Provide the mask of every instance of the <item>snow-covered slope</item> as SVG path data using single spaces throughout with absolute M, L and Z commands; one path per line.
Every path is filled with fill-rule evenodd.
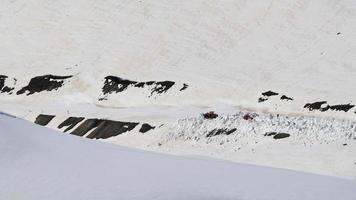
M 356 116 L 355 100 L 356 52 L 356 2 L 352 0 L 263 0 L 196 0 L 192 1 L 170 0 L 140 1 L 116 0 L 75 0 L 48 1 L 42 0 L 7 0 L 2 2 L 0 9 L 0 110 L 34 122 L 39 114 L 54 115 L 47 127 L 63 130 L 60 124 L 70 117 L 81 117 L 84 121 L 75 125 L 73 131 L 89 119 L 91 129 L 86 132 L 86 137 L 94 132 L 96 137 L 109 142 L 169 153 L 202 154 L 237 161 L 339 176 L 356 176 L 354 127 Z M 127 130 L 97 136 L 97 126 L 104 120 L 138 123 L 134 128 L 123 126 Z M 217 111 L 221 118 L 211 121 L 201 121 L 200 114 L 211 110 Z M 231 117 L 242 112 L 259 113 L 255 121 L 244 122 L 240 117 Z M 292 136 L 278 141 L 264 134 L 271 131 L 284 132 Z M 215 129 L 230 129 L 239 128 L 229 135 L 219 134 L 213 137 L 205 137 Z M 138 130 L 145 123 L 156 128 L 144 134 Z
M 252 166 L 202 158 L 192 158 L 161 155 L 83 139 L 69 135 L 59 134 L 54 131 L 6 115 L 0 114 L 1 135 L 0 146 L 0 199 L 77 199 L 208 199 L 274 199 L 317 200 L 356 199 L 356 181 L 275 169 Z
M 225 104 L 283 112 L 308 112 L 302 107 L 307 103 L 324 100 L 330 105 L 346 104 L 356 102 L 356 95 L 354 90 L 356 71 L 355 67 L 356 25 L 356 2 L 351 0 L 323 0 L 249 1 L 241 0 L 229 1 L 211 0 L 180 1 L 174 0 L 140 1 L 110 0 L 99 3 L 95 0 L 61 1 L 21 0 L 3 2 L 0 21 L 1 53 L 0 65 L 1 73 L 9 77 L 6 81 L 9 87 L 15 87 L 13 96 L 4 93 L 0 99 L 12 99 L 29 100 L 34 104 L 40 100 L 42 105 L 53 101 L 66 101 L 97 104 L 104 106 L 119 107 L 157 105 L 187 105 L 210 106 L 218 104 Z M 120 93 L 114 92 L 106 97 L 102 91 L 105 78 L 111 75 L 138 82 L 161 81 L 171 81 L 175 83 L 165 94 L 152 96 L 150 86 L 140 87 L 131 87 Z M 28 84 L 31 78 L 48 74 L 63 76 L 73 75 L 58 91 L 36 93 L 29 96 L 22 94 L 16 97 L 15 93 Z M 295 99 L 287 102 L 275 97 L 258 104 L 261 93 L 269 90 Z M 341 114 L 351 117 L 355 115 L 353 111 Z M 336 115 L 331 110 L 323 115 Z M 181 92 L 184 83 L 189 86 Z

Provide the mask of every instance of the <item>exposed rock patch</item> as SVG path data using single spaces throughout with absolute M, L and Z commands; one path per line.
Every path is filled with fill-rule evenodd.
M 214 129 L 207 134 L 206 137 L 211 137 L 219 135 L 229 135 L 236 131 L 238 129 L 234 128 L 232 129 Z
M 305 104 L 304 107 L 305 108 L 309 109 L 309 111 L 317 110 L 321 110 L 321 107 L 322 105 L 327 103 L 327 101 L 318 101 L 320 102 L 309 103 Z
M 310 110 L 308 111 L 318 110 L 322 112 L 328 111 L 329 110 L 338 111 L 342 111 L 347 112 L 355 106 L 356 105 L 346 104 L 331 105 L 327 105 L 324 107 L 321 106 L 327 103 L 327 101 L 321 101 L 319 102 L 309 103 L 305 104 L 304 108 L 306 108 Z
M 262 95 L 267 97 L 274 96 L 278 95 L 279 94 L 270 90 L 269 91 L 263 92 Z
M 281 139 L 285 138 L 290 137 L 290 134 L 286 133 L 278 132 L 267 132 L 263 135 L 266 136 L 273 136 L 273 139 Z
M 277 132 L 268 132 L 263 135 L 265 136 L 272 136 L 277 134 Z
M 46 126 L 55 116 L 56 115 L 47 115 L 41 114 L 37 116 L 35 120 L 35 123 L 42 126 Z
M 214 119 L 218 117 L 218 113 L 217 115 L 214 111 L 209 111 L 211 112 L 208 112 L 201 115 L 206 119 Z
M 42 76 L 38 76 L 31 79 L 28 85 L 24 87 L 17 92 L 17 95 L 24 94 L 22 93 L 28 92 L 27 95 L 32 95 L 30 94 L 38 93 L 44 91 L 49 91 L 56 90 L 61 87 L 63 86 L 65 78 L 66 79 L 68 79 L 72 77 L 73 76 L 61 76 L 49 75 L 46 75 Z
M 261 97 L 258 99 L 258 103 L 260 103 L 268 100 L 268 98 Z
M 64 127 L 68 127 L 63 131 L 66 132 L 72 129 L 73 128 L 79 123 L 83 120 L 84 120 L 84 117 L 69 117 L 58 126 L 59 130 L 60 129 Z
M 104 85 L 102 89 L 102 91 L 104 95 L 110 94 L 115 92 L 116 93 L 122 92 L 126 90 L 130 87 L 143 88 L 147 87 L 150 88 L 151 93 L 149 97 L 150 97 L 155 94 L 161 94 L 166 92 L 176 83 L 172 81 L 155 81 L 141 82 L 133 81 L 114 76 L 106 76 L 105 79 Z M 105 98 L 102 98 L 98 100 L 105 100 Z
M 282 95 L 280 99 L 282 100 L 293 101 L 293 98 L 289 97 L 285 96 L 287 95 Z
M 9 93 L 15 89 L 13 87 L 9 87 L 5 85 L 6 79 L 9 77 L 5 75 L 0 75 L 0 92 L 3 93 Z
M 142 125 L 139 131 L 139 132 L 144 133 L 145 133 L 155 128 L 155 127 L 150 125 L 146 123 L 142 124 Z
M 285 138 L 290 137 L 290 134 L 286 133 L 278 133 L 272 137 L 275 139 L 281 139 Z
M 116 136 L 126 132 L 129 131 L 133 130 L 139 123 L 133 122 L 124 122 L 108 120 L 99 120 L 99 122 L 97 128 L 87 136 L 87 138 L 94 139 L 106 139 L 110 137 Z
M 188 85 L 184 83 L 182 88 L 179 90 L 182 91 L 188 88 Z
M 349 103 L 350 104 L 345 104 L 333 105 L 329 106 L 331 105 L 326 105 L 328 106 L 324 108 L 320 111 L 326 111 L 330 109 L 331 110 L 338 111 L 342 111 L 347 112 L 355 106 L 356 105 L 352 105 Z

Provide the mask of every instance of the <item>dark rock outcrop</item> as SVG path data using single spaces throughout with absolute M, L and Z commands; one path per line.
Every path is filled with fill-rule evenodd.
M 201 115 L 206 119 L 214 119 L 218 117 L 218 113 L 217 115 L 214 111 L 209 111 L 211 112 L 208 112 Z
M 49 91 L 56 90 L 61 87 L 63 86 L 65 78 L 66 79 L 68 79 L 72 77 L 73 76 L 61 76 L 49 75 L 45 75 L 43 76 L 38 76 L 31 79 L 28 85 L 17 91 L 17 95 L 24 94 L 22 93 L 28 92 L 27 95 L 32 95 L 30 94 L 38 93 L 44 91 Z
M 282 95 L 280 99 L 282 100 L 293 101 L 293 98 L 289 97 L 285 96 L 287 95 Z
M 342 111 L 347 112 L 355 106 L 356 105 L 347 104 L 329 105 L 324 106 L 326 107 L 322 107 L 322 105 L 327 103 L 327 101 L 319 101 L 321 102 L 307 103 L 304 107 L 304 108 L 308 108 L 310 112 L 311 111 L 314 110 L 318 110 L 322 112 L 328 111 L 329 110 L 338 111 Z
M 317 110 L 321 110 L 321 107 L 322 105 L 327 103 L 327 101 L 318 101 L 320 102 L 309 103 L 305 104 L 304 107 L 305 108 L 309 109 L 309 111 Z
M 269 91 L 263 92 L 262 95 L 267 97 L 274 96 L 278 95 L 279 94 L 270 90 Z
M 9 93 L 13 90 L 15 89 L 13 87 L 9 87 L 5 85 L 5 82 L 8 77 L 9 76 L 4 75 L 0 75 L 0 92 L 3 93 Z
M 42 126 L 46 126 L 55 116 L 56 115 L 47 115 L 41 114 L 37 116 L 35 120 L 35 123 Z
M 155 128 L 155 127 L 150 125 L 146 123 L 142 124 L 142 125 L 139 131 L 139 132 L 144 133 L 145 133 Z
M 125 122 L 106 120 L 101 120 L 98 125 L 97 128 L 88 135 L 87 138 L 94 139 L 107 139 L 107 138 L 119 135 L 128 131 L 130 131 L 136 127 L 139 123 L 131 122 Z
M 333 105 L 329 106 L 331 105 L 328 105 L 324 108 L 321 109 L 322 112 L 329 110 L 340 111 L 348 112 L 351 109 L 356 105 L 352 105 L 349 103 L 350 104 L 345 104 Z
M 155 94 L 161 94 L 167 92 L 175 83 L 176 82 L 168 81 L 155 81 L 141 82 L 133 81 L 114 76 L 106 76 L 105 79 L 104 85 L 102 89 L 103 94 L 105 95 L 107 94 L 123 92 L 124 91 L 130 87 L 143 88 L 150 86 L 151 96 Z M 100 100 L 105 100 L 105 98 L 101 98 Z
M 69 117 L 58 126 L 59 130 L 60 129 L 64 127 L 68 127 L 63 131 L 66 132 L 72 129 L 73 128 L 79 123 L 83 120 L 84 120 L 84 117 Z
M 101 119 L 87 119 L 78 127 L 74 130 L 71 134 L 79 136 L 83 136 L 89 132 L 89 131 L 93 130 L 87 137 L 87 138 L 94 139 L 106 139 L 110 137 L 116 136 L 128 131 L 130 131 L 136 127 L 139 123 L 133 122 L 124 122 L 116 121 Z
M 281 139 L 285 138 L 290 137 L 290 134 L 286 133 L 278 133 L 274 135 L 273 138 L 276 139 Z
M 258 99 L 258 103 L 260 103 L 268 100 L 268 98 L 261 97 Z

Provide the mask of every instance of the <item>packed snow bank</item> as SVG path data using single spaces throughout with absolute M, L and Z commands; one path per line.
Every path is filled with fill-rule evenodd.
M 309 199 L 313 200 L 356 199 L 356 182 L 349 180 L 283 170 L 238 164 L 222 161 L 199 158 L 188 158 L 162 155 L 106 144 L 58 133 L 16 118 L 0 115 L 1 138 L 0 143 L 0 199 L 157 199 L 287 199 Z
M 271 136 L 275 139 L 284 139 L 275 136 L 283 135 L 290 137 L 297 143 L 305 145 L 311 145 L 314 143 L 328 143 L 336 141 L 341 141 L 346 142 L 356 140 L 356 121 L 352 120 L 303 116 L 292 116 L 264 113 L 253 113 L 240 111 L 234 114 L 221 116 L 214 119 L 206 119 L 201 116 L 193 118 L 180 119 L 171 127 L 169 137 L 176 139 L 201 141 L 208 143 L 216 141 L 224 143 L 227 142 L 234 142 L 240 146 L 244 145 L 247 140 L 258 142 L 267 137 Z M 218 135 L 223 137 L 213 137 Z

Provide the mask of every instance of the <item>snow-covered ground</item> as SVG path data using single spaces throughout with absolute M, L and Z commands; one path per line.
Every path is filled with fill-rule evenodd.
M 355 140 L 356 106 L 355 80 L 356 74 L 356 2 L 351 0 L 287 0 L 283 1 L 267 0 L 262 1 L 230 0 L 196 0 L 192 1 L 170 0 L 140 1 L 114 0 L 98 1 L 94 0 L 58 1 L 32 0 L 5 0 L 0 7 L 0 110 L 33 122 L 39 114 L 56 115 L 47 127 L 62 131 L 58 126 L 69 117 L 95 118 L 140 123 L 132 130 L 102 141 L 148 150 L 174 154 L 203 155 L 227 160 L 314 173 L 352 178 L 356 177 L 356 144 Z M 215 120 L 202 120 L 200 115 L 212 110 L 220 115 Z M 215 129 L 225 129 L 229 131 L 236 128 L 230 135 L 220 134 L 207 137 Z M 264 136 L 268 132 L 286 133 L 290 136 L 282 139 L 273 139 L 274 135 Z M 140 133 L 139 129 L 144 122 L 156 127 L 146 133 Z M 242 120 L 244 113 L 255 113 L 259 115 L 252 120 Z
M 222 104 L 289 113 L 294 112 L 306 114 L 303 106 L 307 103 L 324 100 L 331 104 L 344 104 L 356 102 L 356 95 L 354 89 L 356 42 L 356 2 L 351 0 L 288 0 L 284 1 L 206 0 L 183 1 L 177 0 L 138 1 L 110 0 L 100 3 L 95 0 L 59 1 L 25 0 L 9 1 L 2 3 L 0 23 L 1 51 L 0 63 L 1 73 L 8 76 L 7 85 L 15 87 L 15 92 L 27 85 L 31 78 L 47 74 L 74 76 L 58 91 L 38 93 L 29 96 L 1 94 L 1 99 L 19 99 L 41 105 L 54 101 L 65 101 L 96 104 L 112 107 L 132 107 L 154 105 L 184 105 L 207 106 Z M 105 77 L 111 75 L 135 81 L 174 81 L 175 85 L 163 95 L 150 96 L 150 92 L 141 88 L 130 88 L 121 93 L 109 95 L 106 101 L 97 101 L 103 96 L 101 91 Z M 282 101 L 278 96 L 261 103 L 257 102 L 262 93 L 269 90 L 294 98 L 294 101 Z M 354 109 L 349 113 L 326 112 L 321 115 L 333 116 L 338 115 L 355 118 Z M 186 90 L 180 91 L 184 83 L 189 85 Z
M 69 135 L 57 133 L 52 130 L 15 118 L 1 114 L 0 119 L 1 134 L 0 147 L 0 199 L 77 199 L 195 199 L 270 199 L 321 200 L 348 199 L 352 200 L 356 198 L 356 182 L 352 180 L 341 179 L 298 172 L 239 164 L 200 157 L 201 158 L 178 157 L 146 152 L 109 144 L 84 139 Z

